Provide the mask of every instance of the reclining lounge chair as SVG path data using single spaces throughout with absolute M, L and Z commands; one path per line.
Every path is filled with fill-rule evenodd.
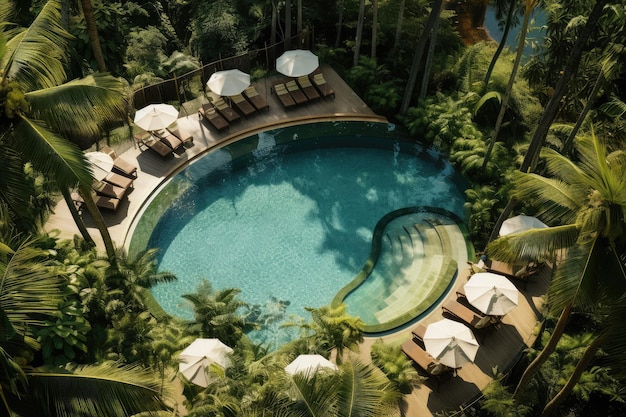
M 133 179 L 110 171 L 102 181 L 127 190 L 129 188 L 133 185 Z
M 99 196 L 94 194 L 93 198 L 95 203 L 98 208 L 106 209 L 107 210 L 116 211 L 120 203 L 120 199 L 114 198 L 115 197 Z M 78 193 L 74 192 L 70 195 L 79 214 L 82 210 L 82 206 L 84 205 L 84 201 Z
M 285 86 L 292 97 L 296 103 L 296 104 L 300 105 L 308 102 L 308 98 L 296 83 L 294 79 L 285 83 Z
M 320 99 L 320 95 L 316 89 L 312 84 L 308 76 L 302 76 L 297 78 L 297 83 L 300 87 L 306 96 L 309 101 Z
M 161 142 L 162 142 L 167 146 L 173 151 L 177 150 L 183 146 L 182 140 L 176 136 L 168 129 L 163 129 L 155 133 L 155 136 L 159 138 Z
M 330 97 L 335 98 L 335 92 L 326 81 L 322 73 L 318 72 L 310 75 L 309 77 L 312 83 L 317 89 L 321 95 L 325 98 Z
M 265 99 L 258 93 L 255 87 L 251 85 L 243 92 L 244 96 L 249 100 L 256 109 L 258 111 L 265 109 L 269 110 L 269 105 Z
M 229 124 L 227 120 L 222 117 L 211 104 L 205 102 L 199 110 L 199 114 L 210 124 L 218 131 L 221 131 L 228 128 Z
M 148 149 L 152 150 L 163 158 L 167 157 L 172 154 L 173 150 L 169 147 L 158 138 L 148 133 L 144 135 L 135 135 L 135 137 L 141 150 Z
M 131 163 L 119 157 L 113 149 L 107 146 L 103 146 L 100 151 L 112 157 L 114 162 L 113 170 L 117 171 L 122 174 L 130 178 L 136 178 L 137 172 L 137 167 Z
M 247 117 L 248 116 L 256 112 L 256 109 L 246 99 L 242 94 L 238 94 L 233 96 L 229 96 L 230 100 L 237 111 Z
M 456 300 L 454 299 L 449 299 L 442 305 L 443 315 L 464 323 L 477 333 L 481 333 L 486 330 L 492 327 L 499 322 L 497 319 L 490 316 L 482 316 L 476 313 Z
M 219 113 L 230 123 L 236 122 L 236 121 L 240 120 L 240 117 L 221 97 L 214 100 L 212 104 Z
M 283 83 L 279 83 L 272 86 L 272 91 L 275 92 L 283 107 L 286 109 L 296 106 L 296 103 L 289 92 L 286 87 Z
M 94 181 L 92 187 L 98 195 L 120 199 L 122 199 L 126 193 L 127 189 L 107 183 L 99 181 Z

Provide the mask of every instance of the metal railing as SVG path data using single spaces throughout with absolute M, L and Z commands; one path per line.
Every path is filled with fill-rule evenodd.
M 248 73 L 256 67 L 268 71 L 274 69 L 276 57 L 285 50 L 285 42 L 281 41 L 272 45 L 267 45 L 263 48 L 249 51 L 243 54 L 222 59 L 204 65 L 200 68 L 179 76 L 137 89 L 133 94 L 133 108 L 138 109 L 150 104 L 173 102 L 178 101 L 181 106 L 185 102 L 195 97 L 189 97 L 190 91 L 188 85 L 193 82 L 201 82 L 201 91 L 205 91 L 205 84 L 211 75 L 216 71 L 231 69 L 238 69 Z M 303 34 L 292 37 L 292 45 L 301 45 L 310 44 L 309 39 L 304 39 Z

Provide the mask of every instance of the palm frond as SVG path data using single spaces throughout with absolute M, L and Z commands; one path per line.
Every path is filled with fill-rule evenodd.
M 66 31 L 61 23 L 60 1 L 48 1 L 28 28 L 17 33 L 13 32 L 4 32 L 10 37 L 7 41 L 7 51 L 0 62 L 0 67 L 3 71 L 3 81 L 7 79 L 15 80 L 23 87 L 25 91 L 29 91 L 56 86 L 66 81 L 66 73 L 64 67 L 66 63 L 66 53 L 68 42 L 71 36 Z
M 515 171 L 513 180 L 515 188 L 513 194 L 518 200 L 536 207 L 538 211 L 537 215 L 549 224 L 568 223 L 574 223 L 577 217 L 577 213 L 581 203 L 586 199 L 588 190 L 569 184 L 557 179 L 546 178 L 536 174 L 528 174 Z
M 138 366 L 119 366 L 114 363 L 106 363 L 96 366 L 84 366 L 73 369 L 69 372 L 29 372 L 30 392 L 43 410 L 56 410 L 55 417 L 68 417 L 87 414 L 108 417 L 118 417 L 131 415 L 141 412 L 157 412 L 167 409 L 160 394 L 161 386 L 158 376 Z M 165 398 L 172 398 L 172 392 L 165 391 Z
M 125 119 L 126 100 L 124 98 L 124 84 L 118 79 L 107 74 L 97 73 L 86 77 L 55 86 L 29 92 L 24 95 L 31 107 L 30 117 L 43 121 L 54 130 L 69 138 L 76 137 L 81 138 L 86 137 L 99 138 L 101 134 L 101 124 Z
M 21 122 L 16 125 L 14 132 L 14 147 L 23 154 L 25 159 L 29 160 L 38 171 L 48 174 L 54 173 L 54 179 L 61 187 L 70 188 L 79 183 L 91 187 L 92 177 L 91 167 L 78 147 L 65 139 L 58 136 L 47 128 L 40 122 L 33 120 L 21 115 Z
M 345 415 L 337 412 L 336 403 L 339 386 L 336 376 L 320 372 L 313 372 L 305 374 L 301 373 L 293 375 L 288 386 L 288 395 L 291 400 L 285 404 L 280 408 L 286 408 L 291 412 L 288 414 L 283 414 L 297 417 L 320 417 Z
M 46 317 L 55 316 L 58 312 L 58 305 L 64 298 L 62 289 L 65 282 L 54 270 L 47 259 L 47 253 L 34 246 L 32 241 L 26 241 L 19 247 L 15 251 L 6 264 L 0 264 L 1 271 L 0 282 L 0 308 L 5 311 L 8 318 L 18 333 L 28 335 L 30 326 L 42 324 Z
M 24 172 L 24 162 L 18 152 L 8 146 L 3 146 L 0 156 L 0 199 L 8 208 L 11 219 L 11 224 L 19 225 L 36 224 L 30 205 L 31 198 L 35 193 L 33 186 L 33 182 L 28 179 Z
M 346 416 L 383 415 L 390 416 L 399 413 L 397 403 L 400 393 L 392 389 L 392 384 L 380 370 L 371 363 L 366 364 L 357 359 L 353 359 L 341 365 L 342 376 L 340 380 L 340 388 L 338 392 L 338 403 L 339 415 Z
M 594 300 L 597 300 L 599 285 L 596 264 L 595 266 L 594 251 L 598 251 L 597 239 L 589 239 L 571 247 L 568 251 L 562 262 L 559 263 L 554 273 L 548 295 L 550 303 L 550 309 L 558 314 L 561 310 L 573 300 L 575 305 L 584 309 L 594 305 Z
M 555 258 L 561 249 L 567 248 L 576 243 L 579 234 L 579 230 L 576 225 L 571 224 L 540 229 L 531 229 L 527 231 L 499 237 L 488 244 L 487 251 L 490 257 L 509 263 L 515 263 L 522 260 L 551 260 Z

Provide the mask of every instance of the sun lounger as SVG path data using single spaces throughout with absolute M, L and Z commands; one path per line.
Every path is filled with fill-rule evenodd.
M 258 111 L 265 109 L 269 110 L 269 105 L 265 99 L 258 93 L 255 87 L 251 85 L 243 92 L 244 96 L 248 99 L 257 110 Z
M 168 127 L 166 130 L 172 135 L 173 135 L 180 140 L 183 145 L 193 142 L 193 136 L 192 136 L 188 134 L 177 126 L 175 127 Z
M 481 316 L 459 302 L 455 299 L 448 299 L 442 306 L 443 313 L 458 321 L 464 323 L 473 329 L 479 331 L 490 327 L 495 324 L 495 323 L 490 316 Z
M 303 104 L 308 102 L 307 96 L 304 93 L 296 83 L 294 79 L 284 84 L 285 86 L 294 100 L 298 105 Z
M 402 344 L 401 348 L 405 355 L 430 376 L 439 378 L 446 375 L 450 376 L 453 372 L 453 369 L 440 363 L 427 352 L 425 351 L 423 347 L 417 344 L 415 340 L 410 339 Z
M 135 137 L 141 150 L 145 149 L 144 147 L 153 151 L 159 155 L 164 158 L 172 154 L 172 149 L 166 145 L 158 138 L 148 133 L 144 135 L 135 135 Z
M 168 129 L 163 129 L 156 132 L 154 132 L 155 136 L 159 138 L 161 142 L 162 142 L 169 147 L 174 151 L 175 151 L 183 146 L 182 140 L 176 136 Z
M 247 101 L 245 97 L 241 94 L 232 96 L 228 96 L 237 111 L 247 117 L 248 116 L 256 112 L 256 110 L 251 103 Z
M 530 278 L 538 273 L 541 269 L 541 265 L 534 262 L 530 262 L 523 264 L 516 265 L 490 259 L 482 259 L 477 263 L 475 264 L 469 261 L 468 262 L 472 268 L 472 272 L 477 272 L 482 271 L 495 273 L 511 279 L 521 281 L 524 285 L 525 288 Z
M 312 84 L 308 76 L 302 76 L 297 78 L 297 83 L 304 93 L 309 101 L 315 100 L 320 98 L 320 95 L 316 89 Z
M 103 196 L 112 197 L 119 199 L 123 198 L 126 193 L 127 189 L 107 183 L 100 181 L 94 181 L 92 187 L 96 192 L 98 194 Z
M 104 146 L 100 149 L 103 153 L 107 154 L 113 158 L 114 164 L 113 169 L 130 178 L 135 178 L 137 173 L 137 167 L 131 163 L 119 157 L 113 149 L 107 146 Z
M 283 83 L 278 83 L 273 86 L 272 89 L 276 94 L 284 108 L 287 109 L 296 106 L 296 103 L 289 92 L 286 87 Z
M 214 100 L 212 104 L 219 113 L 230 123 L 240 120 L 240 117 L 221 97 Z
M 126 177 L 122 175 L 111 172 L 109 172 L 103 180 L 104 182 L 126 189 L 130 188 L 133 184 L 133 179 Z
M 325 97 L 335 97 L 335 93 L 333 89 L 329 85 L 326 81 L 322 73 L 314 73 L 309 77 L 312 83 L 317 89 L 321 96 Z
M 205 102 L 199 110 L 199 114 L 217 130 L 217 131 L 221 131 L 228 128 L 229 124 L 227 120 L 222 117 L 211 104 Z
M 423 338 L 426 330 L 426 326 L 420 323 L 411 330 L 412 336 L 423 343 Z
M 116 211 L 120 203 L 120 199 L 112 197 L 94 195 L 93 197 L 95 203 L 98 208 L 106 209 L 107 210 Z M 81 212 L 84 201 L 79 194 L 74 192 L 70 195 L 78 211 Z

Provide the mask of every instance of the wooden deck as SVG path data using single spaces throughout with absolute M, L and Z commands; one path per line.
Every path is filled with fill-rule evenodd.
M 254 83 L 259 95 L 264 97 L 269 104 L 269 110 L 262 111 L 233 123 L 225 130 L 220 132 L 198 117 L 198 109 L 209 100 L 204 97 L 185 103 L 181 109 L 177 123 L 180 129 L 193 137 L 193 145 L 165 159 L 148 149 L 142 152 L 132 140 L 133 145 L 124 144 L 127 150 L 116 146 L 117 155 L 129 162 L 137 164 L 138 172 L 134 185 L 115 212 L 102 211 L 103 216 L 113 240 L 118 247 L 128 246 L 134 220 L 155 190 L 172 174 L 195 158 L 214 148 L 227 144 L 257 132 L 282 126 L 328 120 L 368 120 L 386 122 L 385 118 L 375 114 L 347 84 L 328 66 L 321 67 L 328 84 L 336 91 L 335 98 L 322 99 L 285 110 L 278 99 L 271 91 L 271 87 L 274 83 L 287 78 L 279 74 L 267 77 Z M 57 230 L 60 238 L 71 238 L 79 232 L 64 201 L 60 201 L 54 209 L 54 213 L 44 226 L 47 231 Z M 85 211 L 83 218 L 88 230 L 98 247 L 104 248 L 102 239 L 89 214 Z
M 132 223 L 156 189 L 172 174 L 192 160 L 210 150 L 254 133 L 274 127 L 326 120 L 372 120 L 385 122 L 385 118 L 375 115 L 331 68 L 323 65 L 322 70 L 328 82 L 336 92 L 336 98 L 317 101 L 285 111 L 277 98 L 270 91 L 273 82 L 285 78 L 280 76 L 268 77 L 253 84 L 270 105 L 270 110 L 245 118 L 220 133 L 198 118 L 198 109 L 205 98 L 183 104 L 178 122 L 179 128 L 194 137 L 193 145 L 165 160 L 150 150 L 140 151 L 135 145 L 126 150 L 115 148 L 123 159 L 138 165 L 138 175 L 132 190 L 122 202 L 116 212 L 102 212 L 116 246 L 125 247 L 132 233 Z M 427 383 L 416 388 L 406 397 L 408 408 L 405 415 L 409 417 L 420 417 L 431 416 L 441 411 L 459 410 L 462 405 L 472 401 L 492 378 L 492 369 L 495 365 L 504 372 L 513 365 L 523 350 L 534 342 L 537 323 L 541 318 L 542 296 L 547 290 L 551 272 L 547 269 L 521 290 L 519 305 L 503 319 L 502 327 L 495 330 L 482 341 L 475 363 L 465 365 L 454 378 L 443 383 L 437 388 Z M 54 213 L 44 227 L 49 231 L 56 230 L 60 238 L 70 238 L 79 233 L 66 205 L 62 200 L 55 208 Z M 389 343 L 401 343 L 410 337 L 410 330 L 417 322 L 401 330 L 381 338 Z M 85 211 L 83 218 L 91 235 L 100 249 L 104 249 L 102 240 L 89 214 Z M 442 318 L 441 309 L 437 306 L 419 322 L 427 324 Z M 369 361 L 370 347 L 378 338 L 367 337 L 361 348 L 360 356 Z M 467 279 L 469 272 L 461 269 L 456 279 L 455 288 L 462 285 Z M 453 289 L 448 297 L 454 297 Z

